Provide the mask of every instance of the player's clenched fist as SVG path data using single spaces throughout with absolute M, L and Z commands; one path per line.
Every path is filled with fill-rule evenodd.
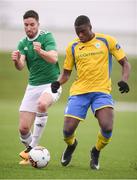
M 34 50 L 38 53 L 40 53 L 41 47 L 41 43 L 39 42 L 33 42 Z
M 17 51 L 13 51 L 11 55 L 13 61 L 15 61 L 15 62 L 19 60 L 20 58 L 20 54 L 19 50 L 15 50 Z

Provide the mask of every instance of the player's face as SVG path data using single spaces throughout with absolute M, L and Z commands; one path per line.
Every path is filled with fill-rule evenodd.
M 26 34 L 29 38 L 34 38 L 38 32 L 39 27 L 39 23 L 36 19 L 29 17 L 31 18 L 24 19 L 24 27 Z
M 93 34 L 91 30 L 91 25 L 87 24 L 82 24 L 84 25 L 76 26 L 75 25 L 75 30 L 78 37 L 79 37 L 80 41 L 84 43 L 91 40 L 92 38 L 92 34 Z

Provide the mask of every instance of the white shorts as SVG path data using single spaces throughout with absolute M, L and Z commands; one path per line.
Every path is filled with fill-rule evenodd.
M 51 83 L 49 84 L 42 85 L 36 86 L 28 85 L 26 89 L 25 94 L 22 101 L 20 106 L 19 111 L 35 112 L 37 112 L 37 106 L 38 100 L 41 95 L 46 92 L 50 94 L 51 94 L 51 95 L 53 99 L 53 103 L 57 101 L 59 98 L 61 94 L 62 90 L 61 86 L 60 88 L 59 88 L 57 93 L 52 93 L 51 88 Z

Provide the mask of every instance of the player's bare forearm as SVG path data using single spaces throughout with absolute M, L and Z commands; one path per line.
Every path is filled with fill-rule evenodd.
M 20 62 L 14 62 L 14 64 L 17 70 L 21 71 L 24 67 L 24 66 L 25 65 Z
M 16 69 L 18 70 L 22 70 L 24 68 L 25 64 L 25 55 L 21 55 L 19 51 L 17 50 L 18 51 L 13 51 L 11 55 L 12 60 L 14 63 Z
M 119 62 L 122 67 L 122 76 L 121 80 L 127 82 L 130 74 L 131 66 L 128 61 L 126 57 L 124 57 L 124 58 L 119 61 Z
M 58 59 L 58 55 L 57 51 L 54 50 L 46 51 L 41 48 L 41 43 L 39 42 L 33 42 L 34 49 L 42 58 L 48 62 L 55 64 L 56 63 Z
M 51 63 L 55 64 L 57 62 L 58 58 L 58 54 L 55 50 L 47 51 L 41 49 L 39 53 L 40 56 L 45 60 Z
M 69 78 L 71 73 L 71 70 L 68 70 L 64 69 L 63 72 L 57 81 L 55 81 L 52 83 L 51 84 L 51 89 L 53 93 L 57 93 L 57 92 L 61 85 L 68 81 Z
M 72 71 L 70 70 L 68 70 L 64 69 L 63 72 L 59 78 L 59 80 L 58 80 L 61 85 L 67 82 L 68 81 Z
M 122 77 L 120 81 L 118 82 L 119 90 L 121 93 L 128 93 L 130 90 L 130 88 L 127 82 L 128 80 L 131 68 L 130 64 L 128 62 L 127 58 L 125 57 L 123 58 L 122 58 L 119 62 L 122 67 Z

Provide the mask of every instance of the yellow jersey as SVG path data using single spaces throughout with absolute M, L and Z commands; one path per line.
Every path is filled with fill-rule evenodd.
M 120 60 L 124 57 L 126 56 L 124 52 L 120 46 L 115 38 L 111 36 L 103 34 L 95 33 L 95 37 L 91 40 L 85 43 L 80 42 L 79 38 L 78 38 L 74 40 L 70 43 L 69 44 L 66 50 L 66 57 L 64 63 L 64 69 L 68 70 L 72 70 L 73 66 L 75 66 L 77 74 L 77 76 L 70 89 L 70 95 L 75 95 L 87 93 L 92 92 L 103 92 L 109 94 L 111 91 L 111 80 L 110 76 L 112 68 L 112 54 L 118 61 Z

